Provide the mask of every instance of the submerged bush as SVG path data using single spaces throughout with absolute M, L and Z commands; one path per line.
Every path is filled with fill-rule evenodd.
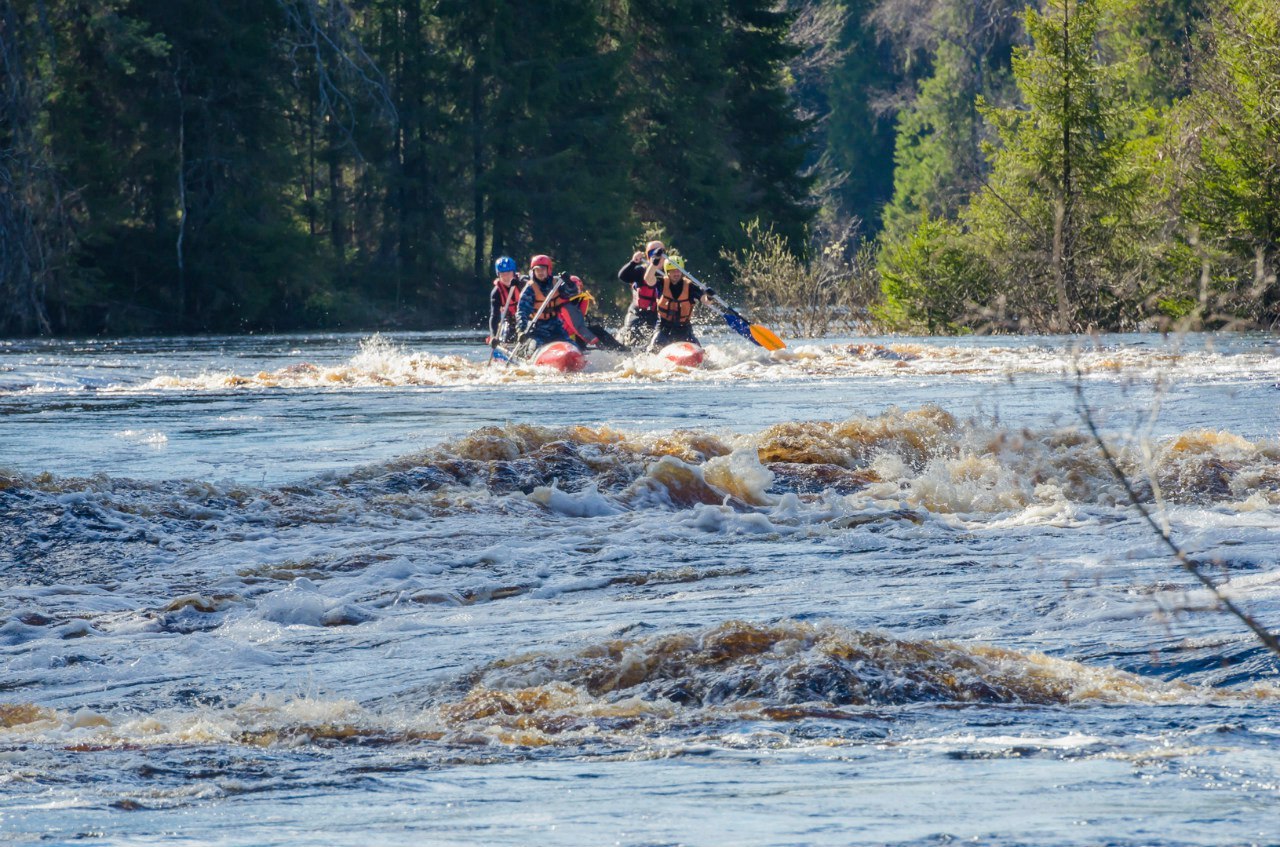
M 871 307 L 878 296 L 878 275 L 875 265 L 873 248 L 858 237 L 856 224 L 850 224 L 838 230 L 824 228 L 811 233 L 808 255 L 796 255 L 782 236 L 771 228 L 766 229 L 756 220 L 743 227 L 749 248 L 736 253 L 725 252 L 721 255 L 730 265 L 735 280 L 742 285 L 754 319 L 775 325 L 791 335 L 809 337 L 823 336 L 833 331 L 865 329 L 871 318 Z
M 906 239 L 891 242 L 881 251 L 879 267 L 883 300 L 874 310 L 875 317 L 895 329 L 954 333 L 972 331 L 988 319 L 992 272 L 984 259 L 976 253 L 957 223 L 926 217 Z

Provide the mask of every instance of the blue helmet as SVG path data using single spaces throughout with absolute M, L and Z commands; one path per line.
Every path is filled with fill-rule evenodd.
M 517 269 L 517 265 L 514 259 L 508 256 L 502 256 L 496 260 L 495 265 L 496 271 L 500 273 L 505 272 L 515 272 Z

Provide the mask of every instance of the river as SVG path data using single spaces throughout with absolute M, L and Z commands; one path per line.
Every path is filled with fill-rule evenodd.
M 1155 521 L 1205 568 L 1220 592 L 1274 631 L 1280 628 L 1280 348 L 1267 334 L 936 339 L 859 337 L 798 341 L 773 354 L 709 327 L 707 363 L 691 371 L 652 358 L 596 353 L 577 376 L 490 364 L 471 332 L 0 342 L 0 841 L 52 843 L 318 844 L 817 845 L 879 844 L 1206 845 L 1280 843 L 1280 661 L 1183 569 L 1134 507 L 1086 426 L 1086 412 Z

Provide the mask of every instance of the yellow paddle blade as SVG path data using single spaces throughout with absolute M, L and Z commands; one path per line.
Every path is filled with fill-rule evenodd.
M 750 327 L 751 336 L 754 340 L 763 347 L 771 351 L 783 349 L 786 347 L 785 343 L 771 330 L 761 325 L 753 324 Z

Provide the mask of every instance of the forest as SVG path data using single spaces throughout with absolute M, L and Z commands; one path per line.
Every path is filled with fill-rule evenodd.
M 662 235 L 702 277 L 744 301 L 789 314 L 815 308 L 877 330 L 940 333 L 1276 327 L 1280 312 L 1280 4 L 1268 0 L 569 0 L 8 0 L 0 6 L 0 336 L 32 336 L 477 326 L 497 255 L 550 254 L 616 305 L 625 295 L 613 275 L 647 236 Z

